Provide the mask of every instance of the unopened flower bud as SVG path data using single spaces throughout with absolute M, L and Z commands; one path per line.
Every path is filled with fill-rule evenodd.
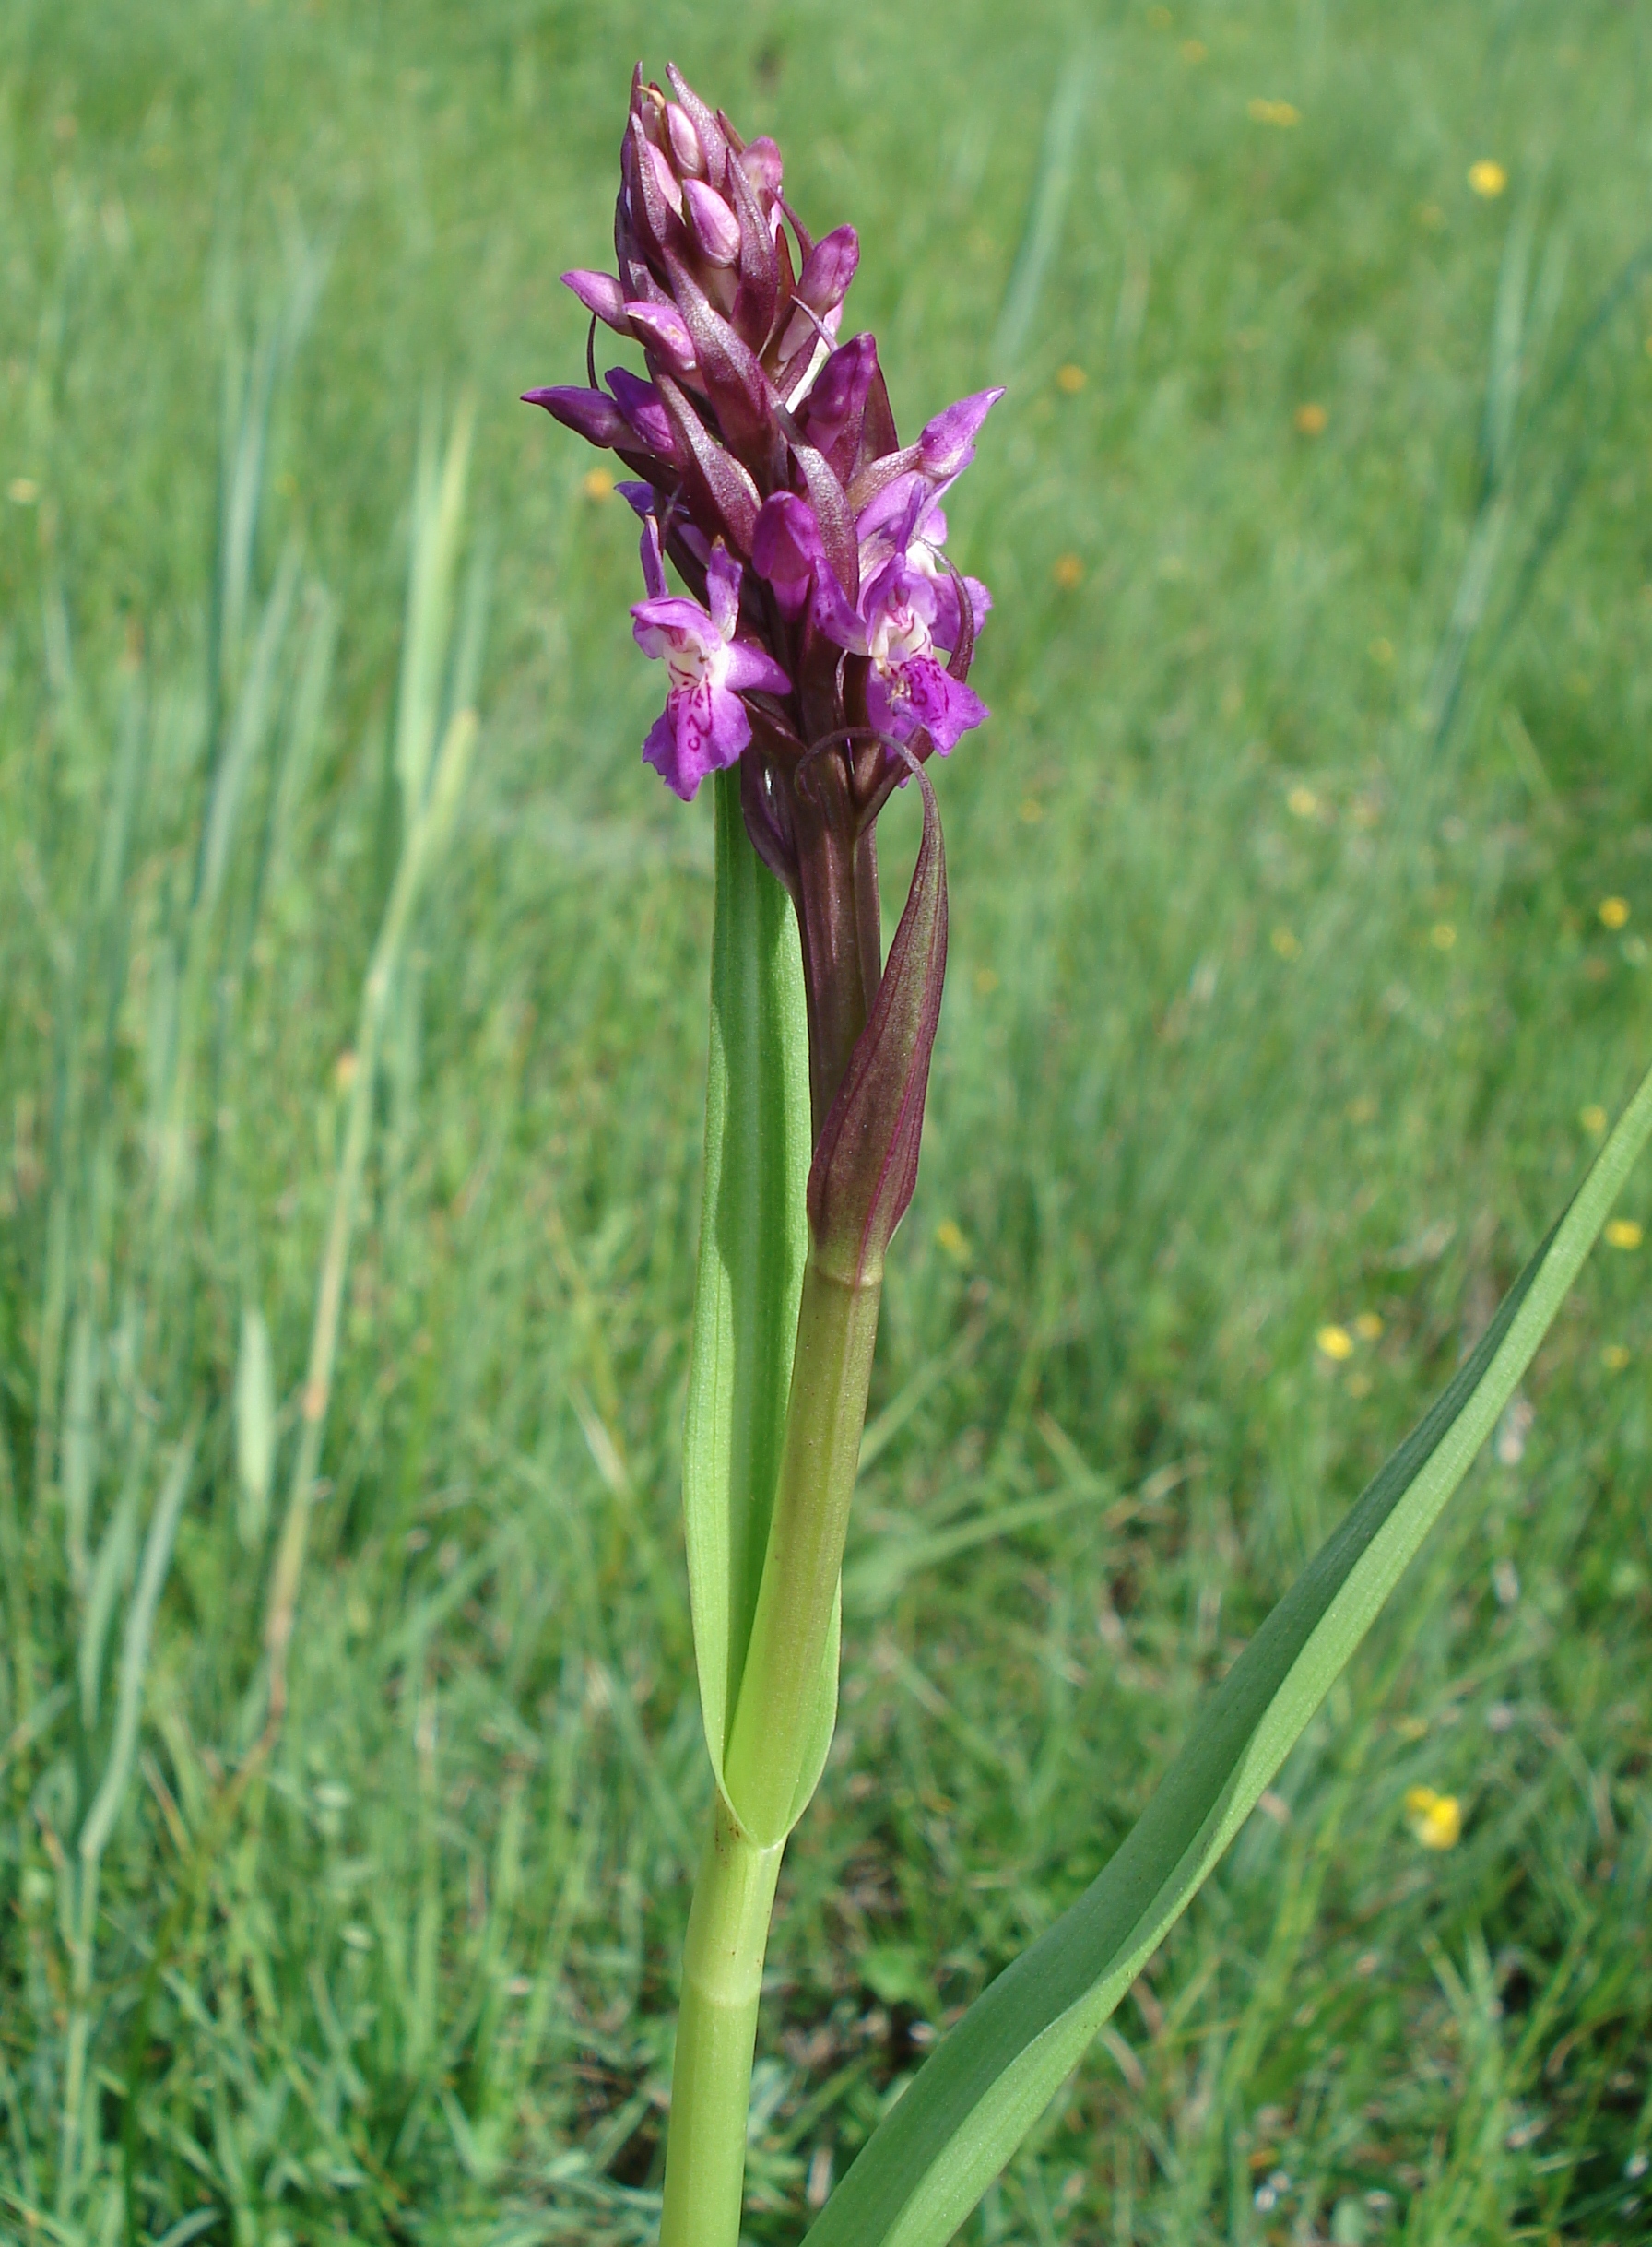
M 649 450 L 667 459 L 675 458 L 678 449 L 671 421 L 657 389 L 623 368 L 608 369 L 604 376 L 627 423 Z
M 715 266 L 733 266 L 740 254 L 741 230 L 736 216 L 723 197 L 702 181 L 690 177 L 682 183 L 689 221 L 702 254 Z
M 610 448 L 634 445 L 634 435 L 631 425 L 617 405 L 601 392 L 580 386 L 557 386 L 534 389 L 522 395 L 523 401 L 540 406 L 557 420 L 596 445 Z
M 797 282 L 796 295 L 818 313 L 824 314 L 842 303 L 857 267 L 859 251 L 857 233 L 851 225 L 843 225 L 821 238 L 808 254 Z
M 588 312 L 621 334 L 629 333 L 624 290 L 615 277 L 601 272 L 584 269 L 574 269 L 562 274 L 560 278 Z
M 707 169 L 705 156 L 693 121 L 679 104 L 667 104 L 665 114 L 671 153 L 678 173 L 684 179 L 704 177 Z
M 686 322 L 674 306 L 634 301 L 624 305 L 631 332 L 648 348 L 656 352 L 675 373 L 688 373 L 695 368 L 694 346 Z
M 751 183 L 773 197 L 779 197 L 783 180 L 783 161 L 779 147 L 772 137 L 764 136 L 749 142 L 738 160 Z

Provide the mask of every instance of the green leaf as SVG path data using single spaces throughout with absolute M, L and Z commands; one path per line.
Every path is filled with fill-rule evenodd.
M 716 868 L 703 1203 L 684 1446 L 685 1524 L 697 1660 L 707 1744 L 721 1784 L 727 1728 L 745 1658 L 766 1545 L 783 1437 L 807 1239 L 805 1192 L 810 1152 L 806 1011 L 798 936 L 790 901 L 756 857 L 745 830 L 737 769 L 715 775 Z M 821 1685 L 827 1742 L 835 1706 L 836 1643 Z
M 930 2058 L 868 2142 L 808 2234 L 810 2247 L 941 2247 L 969 2214 L 1226 1849 L 1415 1555 L 1520 1381 L 1652 1129 L 1652 1072 L 1648 1074 L 1570 1205 L 1516 1282 L 1481 1342 L 1427 1414 L 1390 1458 L 1234 1665 L 1129 1837 L 1080 1899 L 992 1984 Z

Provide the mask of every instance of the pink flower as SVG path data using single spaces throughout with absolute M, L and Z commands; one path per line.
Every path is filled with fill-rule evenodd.
M 969 598 L 970 644 L 992 604 L 979 580 L 955 577 L 940 552 L 948 529 L 931 479 L 916 468 L 884 488 L 861 512 L 855 525 L 860 583 L 859 597 L 852 603 L 827 554 L 819 521 L 808 502 L 791 492 L 772 495 L 760 514 L 753 542 L 754 565 L 773 586 L 783 614 L 795 619 L 808 608 L 816 629 L 838 646 L 868 659 L 867 711 L 874 727 L 904 743 L 921 729 L 942 755 L 989 715 L 985 705 L 947 664 L 965 637 L 960 592 Z M 986 405 L 968 399 L 930 426 L 943 429 L 949 483 L 994 394 L 985 394 Z
M 963 733 L 981 724 L 988 715 L 986 707 L 969 686 L 952 677 L 936 653 L 934 634 L 941 606 L 941 589 L 935 578 L 901 555 L 893 558 L 863 592 L 861 607 L 871 668 L 867 682 L 867 709 L 873 724 L 903 742 L 921 727 L 926 730 L 936 750 L 944 756 Z M 950 579 L 944 582 L 955 621 L 959 605 Z
M 706 573 L 709 609 L 690 598 L 667 594 L 657 523 L 652 515 L 644 522 L 641 558 L 649 597 L 632 607 L 634 638 L 645 656 L 666 661 L 669 681 L 666 707 L 644 740 L 643 755 L 681 799 L 691 800 L 706 774 L 734 764 L 751 738 L 750 721 L 739 694 L 746 690 L 788 694 L 792 683 L 780 665 L 765 651 L 736 638 L 743 571 L 719 538 L 712 548 Z

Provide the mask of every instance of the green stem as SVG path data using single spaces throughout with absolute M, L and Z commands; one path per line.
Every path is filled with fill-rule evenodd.
M 784 1841 L 761 1848 L 742 1831 L 719 1793 L 696 1882 L 688 1931 L 672 2087 L 660 2247 L 738 2247 L 750 2080 L 764 1954 Z
M 785 1441 L 760 1593 L 725 1766 L 728 1793 L 740 1805 L 738 1818 L 720 1791 L 690 1908 L 673 2079 L 660 2247 L 738 2247 L 753 2050 L 769 1921 L 785 1838 L 796 1815 L 804 1764 L 813 1736 L 866 1407 L 880 1294 L 880 1278 L 850 1282 L 825 1270 L 812 1252 L 804 1274 Z
M 761 1581 L 725 1763 L 726 1789 L 746 1827 L 760 1839 L 784 1839 L 801 1807 L 796 1799 L 810 1737 L 841 1567 L 867 1397 L 881 1289 L 881 1274 L 846 1280 L 823 1266 L 818 1248 L 812 1248 L 804 1276 L 784 1448 Z

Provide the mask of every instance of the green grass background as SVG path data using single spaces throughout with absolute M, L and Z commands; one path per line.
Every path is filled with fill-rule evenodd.
M 977 682 L 995 710 L 938 775 L 951 856 L 954 949 L 917 1198 L 894 1254 L 848 1570 L 840 1733 L 788 1860 L 771 1955 L 749 2174 L 751 2240 L 792 2242 L 940 2025 L 1080 1890 L 1150 1791 L 1192 1710 L 1317 1540 L 1457 1362 L 1652 1049 L 1652 21 L 1644 7 L 1300 1 L 14 0 L 0 16 L 0 2229 L 8 2238 L 284 2241 L 643 2241 L 656 2218 L 674 1979 L 708 1786 L 693 1683 L 676 1487 L 697 1205 L 711 836 L 637 763 L 659 678 L 634 655 L 635 541 L 576 441 L 513 400 L 580 377 L 566 264 L 602 264 L 632 59 L 671 57 L 788 160 L 788 186 L 816 229 L 856 222 L 865 246 L 853 312 L 878 333 L 899 418 L 1009 384 L 951 517 L 959 559 L 991 582 Z M 1103 2242 L 1652 2238 L 1652 1251 L 1601 1249 L 1542 1354 L 1522 1409 L 1258 1815 L 965 2236 L 1028 2247 Z M 275 1758 L 226 1830 L 212 1824 L 260 1721 L 266 1583 L 289 1470 L 363 974 L 403 839 L 394 771 L 416 457 L 476 403 L 457 618 L 435 633 L 450 702 L 478 664 L 481 738 L 462 809 L 392 991 L 293 1664 L 292 1705 Z M 143 1721 L 76 1988 L 78 1838 L 110 1754 L 140 1532 L 195 1431 L 195 1465 L 142 1681 Z M 281 1447 L 267 1508 L 242 1488 L 232 1400 L 249 1312 L 270 1334 Z M 1402 1804 L 1419 1784 L 1458 1795 L 1463 1834 L 1430 1853 Z M 65 2166 L 65 2087 L 80 2019 L 88 2068 Z

